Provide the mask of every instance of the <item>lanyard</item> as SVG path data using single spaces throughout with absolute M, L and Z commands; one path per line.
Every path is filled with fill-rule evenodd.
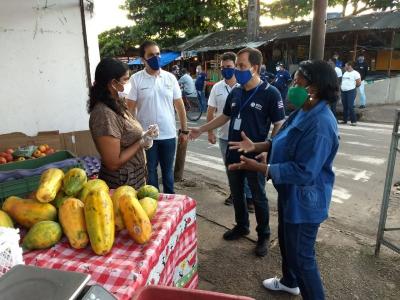
M 240 107 L 238 117 L 240 120 L 240 114 L 242 111 L 253 97 L 255 95 L 262 83 L 262 81 L 256 88 L 255 90 L 249 97 L 243 105 L 242 104 L 242 96 L 240 99 Z M 242 93 L 243 95 L 243 90 Z
M 225 87 L 226 90 L 229 96 L 230 92 L 227 87 L 228 86 L 225 86 Z

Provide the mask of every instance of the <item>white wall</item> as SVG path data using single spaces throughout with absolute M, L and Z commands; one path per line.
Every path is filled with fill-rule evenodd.
M 378 80 L 371 83 L 365 85 L 365 89 L 367 100 L 367 105 L 395 104 L 400 103 L 400 75 L 399 77 L 395 77 Z M 359 103 L 359 93 L 357 93 L 356 103 L 360 104 Z
M 15 132 L 22 132 L 29 135 L 34 135 L 39 131 L 59 130 L 65 132 L 88 129 L 88 115 L 86 111 L 86 103 L 88 92 L 85 64 L 85 57 L 79 0 L 17 0 L 9 1 L 1 0 L 0 19 L 0 117 L 1 122 L 0 134 Z M 91 69 L 95 69 L 98 59 L 97 36 L 91 36 L 89 50 L 91 54 Z M 92 20 L 87 20 L 90 34 Z M 47 1 L 47 8 L 43 7 Z

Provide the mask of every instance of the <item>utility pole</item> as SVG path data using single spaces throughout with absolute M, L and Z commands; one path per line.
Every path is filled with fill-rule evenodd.
M 322 60 L 324 57 L 325 38 L 326 30 L 326 23 L 327 15 L 326 13 L 328 4 L 328 0 L 313 0 L 313 18 L 311 28 L 310 44 L 309 59 L 314 60 Z
M 247 32 L 247 41 L 253 41 L 257 40 L 259 30 L 260 4 L 260 0 L 248 0 L 248 11 Z

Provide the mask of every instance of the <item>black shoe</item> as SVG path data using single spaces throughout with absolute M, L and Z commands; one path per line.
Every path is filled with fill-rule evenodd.
M 264 257 L 268 252 L 268 239 L 263 238 L 261 239 L 259 238 L 258 240 L 255 248 L 255 252 L 256 256 L 260 257 Z
M 359 109 L 365 109 L 367 107 L 365 105 L 361 105 L 360 104 Z
M 229 206 L 233 205 L 233 199 L 231 195 L 229 195 L 229 197 L 225 199 L 224 204 Z
M 236 225 L 233 229 L 229 230 L 224 233 L 223 238 L 226 240 L 235 240 L 239 239 L 239 238 L 247 235 L 250 233 L 249 229 L 242 228 L 237 226 Z
M 250 213 L 254 213 L 255 211 L 255 207 L 253 201 L 253 199 L 251 198 L 246 198 L 248 212 Z

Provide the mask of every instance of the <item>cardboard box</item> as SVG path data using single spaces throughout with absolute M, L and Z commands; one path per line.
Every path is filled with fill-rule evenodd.
M 0 152 L 8 148 L 15 148 L 26 145 L 36 145 L 47 144 L 51 147 L 57 150 L 67 150 L 73 153 L 77 156 L 99 156 L 89 130 L 85 131 L 80 131 L 60 134 L 59 131 L 39 132 L 37 136 L 28 136 L 20 132 L 18 132 L 0 135 Z

